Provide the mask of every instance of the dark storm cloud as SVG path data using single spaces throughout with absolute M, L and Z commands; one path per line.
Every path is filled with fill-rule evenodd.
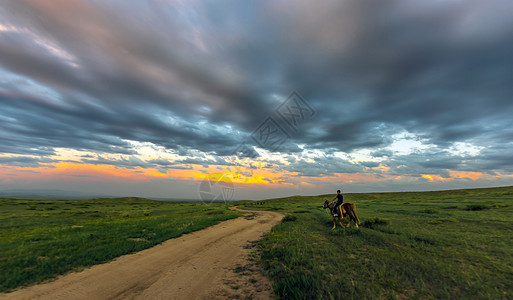
M 465 170 L 472 171 L 484 171 L 491 174 L 502 173 L 513 173 L 513 152 L 510 150 L 513 149 L 513 143 L 509 142 L 502 145 L 498 145 L 489 147 L 483 151 L 479 156 L 472 159 L 467 162 Z
M 308 161 L 301 159 L 289 165 L 285 166 L 281 166 L 277 169 L 290 172 L 297 172 L 299 177 L 303 176 L 310 177 L 317 177 L 332 176 L 336 173 L 358 173 L 364 171 L 361 165 L 349 162 L 349 161 L 340 158 L 329 156 L 315 158 L 313 161 Z
M 0 165 L 8 166 L 27 167 L 39 167 L 43 165 L 41 164 L 56 162 L 56 161 L 51 159 L 45 158 L 36 158 L 24 156 L 14 156 L 10 157 L 0 157 Z M 54 166 L 49 166 L 52 167 Z
M 166 170 L 171 169 L 192 169 L 192 165 L 200 165 L 206 168 L 211 165 L 235 165 L 219 157 L 215 157 L 214 159 L 204 159 L 190 158 L 175 160 L 162 159 L 162 158 L 145 161 L 133 156 L 126 158 L 123 157 L 115 159 L 99 156 L 95 158 L 84 158 L 77 163 L 82 163 L 100 165 L 112 165 L 131 169 L 140 167 L 143 168 L 154 168 L 159 169 L 162 173 L 166 173 Z M 1 158 L 0 162 L 2 162 Z
M 391 168 L 387 173 L 393 176 L 403 175 L 415 177 L 418 177 L 422 174 L 439 175 L 444 178 L 450 177 L 449 174 L 448 169 L 457 170 L 461 167 L 462 162 L 462 158 L 457 156 L 451 155 L 446 152 L 434 152 L 425 155 L 416 153 L 410 154 L 411 155 L 398 156 L 393 159 L 386 162 L 384 165 Z
M 232 163 L 220 157 L 216 157 L 213 159 L 209 159 L 203 158 L 205 159 L 192 158 L 188 158 L 174 161 L 175 164 L 193 164 L 206 166 L 211 165 L 234 165 L 234 163 Z
M 368 161 L 364 162 L 359 163 L 365 167 L 370 168 L 378 167 L 380 164 L 376 162 Z
M 34 150 L 29 151 L 25 149 L 37 148 L 40 152 L 52 147 L 63 147 L 86 150 L 125 154 L 133 154 L 132 145 L 125 140 L 131 140 L 143 142 L 152 142 L 170 149 L 177 149 L 183 146 L 209 151 L 229 152 L 239 142 L 235 136 L 222 133 L 210 129 L 208 123 L 203 127 L 189 122 L 180 120 L 175 124 L 169 124 L 165 118 L 147 111 L 135 109 L 132 111 L 123 107 L 114 108 L 106 106 L 101 107 L 85 103 L 73 102 L 64 107 L 47 103 L 43 99 L 0 93 L 0 103 L 2 107 L 2 114 L 5 119 L 2 125 L 5 133 L 3 147 L 12 145 L 8 152 L 16 153 L 27 152 L 34 155 Z
M 394 154 L 393 151 L 384 149 L 386 150 L 381 150 L 375 151 L 371 153 L 371 156 L 379 158 L 385 157 L 389 157 L 393 155 Z
M 511 124 L 504 112 L 511 111 L 513 93 L 512 84 L 513 23 L 503 10 L 513 5 L 504 1 L 490 5 L 475 1 L 438 3 L 410 1 L 363 1 L 350 7 L 345 3 L 340 2 L 340 8 L 314 16 L 314 20 L 326 18 L 314 32 L 319 34 L 316 42 L 304 46 L 302 56 L 311 57 L 307 52 L 323 54 L 303 64 L 295 64 L 297 76 L 290 80 L 302 79 L 304 84 L 300 87 L 307 99 L 318 100 L 318 115 L 325 119 L 313 121 L 323 123 L 326 132 L 317 136 L 314 140 L 347 151 L 357 148 L 369 148 L 387 145 L 390 141 L 388 132 L 382 135 L 378 124 L 394 125 L 398 129 L 403 129 L 422 135 L 433 143 L 445 146 L 455 141 L 472 139 Z M 347 36 L 343 27 L 337 27 L 343 32 L 339 33 L 332 27 L 338 22 L 343 23 L 355 13 L 354 19 L 365 20 L 350 22 L 349 31 L 354 30 L 353 36 Z M 336 51 L 330 52 L 326 45 L 334 46 Z
M 512 158 L 499 152 L 504 141 L 513 136 L 510 113 L 513 109 L 513 22 L 511 1 L 374 1 L 331 1 L 299 3 L 284 1 L 255 2 L 227 1 L 223 5 L 198 1 L 176 2 L 172 4 L 74 1 L 5 1 L 0 9 L 0 87 L 1 152 L 50 156 L 56 147 L 131 155 L 135 152 L 131 141 L 150 142 L 186 156 L 195 150 L 229 156 L 268 116 L 275 116 L 275 110 L 290 92 L 297 90 L 316 112 L 315 118 L 305 121 L 278 150 L 290 154 L 302 152 L 296 144 L 304 144 L 306 149 L 319 149 L 326 152 L 374 149 L 373 156 L 390 159 L 392 164 L 411 166 L 410 173 L 420 174 L 422 168 L 442 173 L 449 168 L 465 170 L 505 170 Z M 382 149 L 393 142 L 392 135 L 407 130 L 436 147 L 427 163 L 424 154 L 394 157 L 393 152 Z M 363 166 L 323 160 L 318 167 L 299 159 L 288 168 L 311 176 L 333 173 L 338 167 L 356 173 Z M 444 150 L 458 140 L 489 147 L 478 160 L 467 161 Z M 190 163 L 223 164 L 220 157 L 218 161 L 204 160 Z M 163 161 L 153 161 L 162 168 L 169 167 Z M 147 163 L 126 161 L 125 166 Z

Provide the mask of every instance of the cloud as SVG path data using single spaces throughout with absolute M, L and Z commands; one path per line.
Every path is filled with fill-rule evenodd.
M 512 173 L 510 152 L 513 123 L 510 116 L 513 106 L 511 54 L 513 50 L 513 20 L 507 13 L 513 9 L 511 1 L 504 0 L 487 3 L 480 1 L 331 1 L 298 3 L 269 1 L 254 3 L 227 1 L 227 10 L 217 4 L 200 1 L 157 3 L 63 1 L 9 1 L 0 8 L 0 118 L 0 152 L 21 155 L 53 156 L 56 148 L 67 148 L 104 154 L 115 153 L 133 157 L 120 160 L 84 157 L 83 162 L 116 164 L 128 167 L 180 168 L 179 164 L 192 165 L 230 165 L 226 158 L 244 141 L 252 142 L 251 133 L 270 116 L 281 122 L 275 110 L 292 91 L 298 91 L 315 111 L 315 117 L 302 121 L 297 130 L 286 128 L 291 138 L 279 147 L 278 151 L 289 156 L 290 165 L 275 164 L 281 170 L 297 173 L 301 176 L 328 176 L 337 172 L 354 173 L 382 164 L 391 167 L 390 173 L 417 176 L 427 173 L 448 177 L 448 170 Z M 139 158 L 136 143 L 150 143 L 184 157 L 173 163 L 160 159 L 144 161 Z M 408 132 L 430 147 L 406 155 L 390 149 L 400 132 Z M 484 148 L 475 158 L 457 155 L 449 151 L 458 141 Z M 337 152 L 352 153 L 366 150 L 374 161 L 359 164 L 330 156 Z M 310 150 L 322 151 L 326 156 L 310 162 L 301 155 Z
M 56 161 L 45 157 L 39 158 L 24 156 L 10 156 L 8 157 L 0 157 L 0 165 L 8 166 L 25 167 L 40 167 L 44 165 L 42 164 L 47 164 L 49 163 L 56 162 Z M 45 167 L 51 167 L 53 166 L 49 166 L 45 165 Z
M 324 157 L 317 157 L 314 159 L 309 161 L 301 159 L 289 165 L 283 166 L 278 167 L 278 170 L 286 171 L 288 172 L 299 173 L 296 176 L 318 177 L 331 176 L 335 175 L 337 173 L 356 173 L 364 171 L 362 166 L 343 159 L 331 156 Z

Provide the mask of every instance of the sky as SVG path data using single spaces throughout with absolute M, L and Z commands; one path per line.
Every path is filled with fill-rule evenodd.
M 257 199 L 286 196 L 352 192 L 432 190 L 513 185 L 513 2 L 509 0 L 485 1 L 478 0 L 254 1 L 148 1 L 10 0 L 0 3 L 0 189 L 58 189 L 110 195 L 214 200 Z

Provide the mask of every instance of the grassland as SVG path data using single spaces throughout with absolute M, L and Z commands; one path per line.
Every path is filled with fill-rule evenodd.
M 16 199 L 0 199 L 0 292 L 7 292 L 18 287 L 40 282 L 70 271 L 105 262 L 121 255 L 142 250 L 185 233 L 201 229 L 242 214 L 229 210 L 225 204 L 214 204 L 205 205 L 199 202 L 165 202 L 134 198 L 80 200 Z
M 259 201 L 242 201 L 237 204 L 242 208 L 280 211 L 286 215 L 281 224 L 275 227 L 261 242 L 259 259 L 265 273 L 272 279 L 276 294 L 283 299 L 425 299 L 438 298 L 475 299 L 513 299 L 513 187 L 462 190 L 433 192 L 346 194 L 345 201 L 355 203 L 363 226 L 331 230 L 332 218 L 321 208 L 324 198 L 334 196 L 292 197 Z M 6 292 L 18 287 L 40 282 L 70 271 L 105 262 L 123 254 L 135 252 L 155 245 L 165 240 L 235 217 L 241 213 L 228 210 L 225 204 L 204 205 L 200 203 L 154 201 L 136 198 L 86 200 L 16 199 L 0 199 L 0 291 Z
M 276 294 L 283 299 L 434 299 L 513 299 L 513 187 L 477 189 L 432 192 L 345 194 L 345 202 L 357 203 L 357 211 L 363 226 L 331 230 L 332 219 L 321 207 L 325 196 L 307 197 L 292 197 L 253 202 L 240 202 L 241 207 L 279 211 L 286 214 L 284 220 L 267 235 L 261 243 L 260 261 L 266 274 L 272 279 Z M 325 195 L 331 198 L 335 195 Z

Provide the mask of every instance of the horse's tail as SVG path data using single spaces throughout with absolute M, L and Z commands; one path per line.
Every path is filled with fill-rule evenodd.
M 354 204 L 353 208 L 353 212 L 355 217 L 357 221 L 357 224 L 360 224 L 360 221 L 357 215 L 356 210 L 356 206 L 354 203 L 353 206 Z

